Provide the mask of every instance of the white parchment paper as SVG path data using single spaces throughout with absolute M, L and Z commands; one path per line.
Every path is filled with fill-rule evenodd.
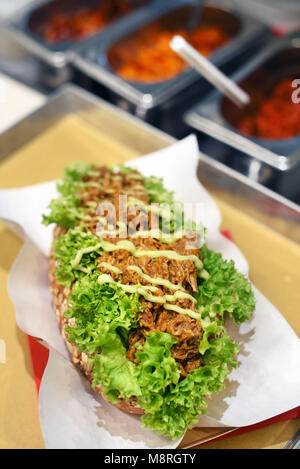
M 141 428 L 139 417 L 127 414 L 113 407 L 93 392 L 84 376 L 71 364 L 57 325 L 49 291 L 48 270 L 48 258 L 51 244 L 53 227 L 44 227 L 41 223 L 42 214 L 47 212 L 47 207 L 51 199 L 56 196 L 56 182 L 50 182 L 24 188 L 0 191 L 0 216 L 14 231 L 23 236 L 24 245 L 10 273 L 8 289 L 16 310 L 17 323 L 23 331 L 46 342 L 50 350 L 49 360 L 41 384 L 39 401 L 41 425 L 47 448 L 175 448 L 180 442 L 158 436 L 150 430 Z M 227 326 L 230 336 L 239 342 L 241 350 L 239 356 L 240 367 L 233 370 L 227 380 L 226 389 L 217 394 L 210 400 L 206 417 L 200 417 L 198 426 L 227 426 L 238 427 L 251 425 L 297 407 L 300 403 L 300 341 L 278 310 L 254 287 L 257 306 L 252 319 L 238 327 L 230 320 Z M 167 188 L 175 191 L 175 198 L 186 203 L 200 203 L 203 223 L 207 228 L 207 240 L 209 247 L 222 253 L 225 258 L 234 260 L 238 269 L 248 275 L 248 265 L 239 249 L 218 232 L 221 218 L 216 204 L 199 182 L 196 175 L 199 153 L 196 138 L 191 136 L 165 149 L 129 162 L 130 166 L 138 169 L 145 175 L 162 177 Z

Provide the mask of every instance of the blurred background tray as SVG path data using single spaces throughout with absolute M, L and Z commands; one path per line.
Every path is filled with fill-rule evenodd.
M 197 12 L 196 7 L 198 2 L 194 0 L 168 0 L 152 3 L 151 13 L 132 24 L 125 20 L 120 27 L 110 31 L 106 38 L 94 37 L 74 52 L 72 63 L 77 83 L 97 92 L 99 84 L 106 90 L 106 99 L 113 103 L 178 138 L 184 136 L 186 129 L 183 118 L 183 112 L 210 89 L 209 84 L 191 67 L 169 77 L 162 73 L 160 78 L 152 79 L 127 79 L 119 74 L 118 69 L 120 65 L 129 63 L 135 55 L 150 43 L 154 49 L 163 48 L 161 43 L 167 40 L 168 35 L 179 31 L 183 34 L 188 32 L 190 21 Z M 213 49 L 209 57 L 214 64 L 228 73 L 234 69 L 237 63 L 245 61 L 268 36 L 268 28 L 259 21 L 243 14 L 227 2 L 216 0 L 206 0 L 195 31 L 200 28 L 211 28 L 211 36 L 215 35 L 217 30 L 222 31 L 230 38 L 227 43 Z M 157 55 L 153 63 L 149 62 L 149 72 L 153 66 L 163 71 L 166 67 L 163 51 Z M 142 67 L 139 73 L 143 72 Z
M 16 0 L 23 8 L 16 7 L 13 15 L 7 15 L 2 34 L 0 28 L 0 70 L 41 92 L 49 95 L 63 84 L 72 82 L 125 110 L 176 138 L 182 138 L 192 131 L 196 131 L 203 152 L 249 179 L 269 189 L 299 205 L 299 180 L 300 162 L 291 169 L 288 165 L 289 155 L 300 143 L 299 138 L 291 139 L 285 153 L 280 141 L 276 152 L 280 168 L 261 163 L 261 153 L 242 154 L 222 142 L 207 138 L 196 119 L 209 100 L 210 120 L 214 121 L 216 114 L 220 122 L 219 101 L 209 94 L 214 88 L 192 69 L 188 68 L 172 78 L 153 83 L 143 83 L 122 78 L 118 71 L 118 62 L 122 54 L 130 47 L 134 47 L 135 39 L 139 39 L 146 31 L 158 34 L 151 26 L 157 22 L 167 31 L 181 27 L 186 28 L 195 11 L 198 0 L 114 0 L 108 3 L 104 0 L 69 0 L 62 2 L 55 0 Z M 265 0 L 261 4 L 261 9 L 257 9 L 257 0 L 250 0 L 246 5 L 240 0 L 204 0 L 203 23 L 210 25 L 217 24 L 231 35 L 230 41 L 212 52 L 210 59 L 226 73 L 238 80 L 246 70 L 250 71 L 268 51 L 275 51 L 276 43 L 287 41 L 276 39 L 273 29 L 277 30 L 275 19 L 281 17 L 286 28 L 290 19 L 295 27 L 298 10 L 300 26 L 300 9 L 293 0 L 284 3 L 286 8 L 278 2 Z M 132 9 L 122 10 L 120 15 L 110 15 L 110 21 L 100 30 L 92 28 L 85 37 L 61 37 L 57 40 L 49 39 L 54 29 L 48 26 L 56 23 L 56 31 L 65 34 L 63 26 L 58 27 L 64 14 L 77 15 L 79 11 L 88 16 L 89 9 L 100 3 L 104 5 L 131 5 Z M 269 18 L 274 18 L 271 31 Z M 8 43 L 7 33 L 13 42 Z M 76 7 L 70 12 L 71 3 Z M 12 4 L 7 11 L 12 12 Z
M 227 99 L 218 91 L 213 91 L 187 111 L 184 118 L 191 131 L 196 131 L 203 150 L 228 166 L 299 204 L 300 200 L 300 134 L 284 137 L 275 133 L 281 131 L 278 120 L 285 118 L 285 128 L 293 112 L 300 120 L 300 113 L 296 114 L 294 107 L 300 105 L 292 102 L 292 96 L 297 87 L 287 88 L 290 82 L 297 80 L 300 75 L 300 33 L 296 32 L 287 36 L 270 41 L 253 57 L 245 64 L 241 66 L 230 77 L 250 94 L 252 102 L 245 109 L 239 109 Z M 248 118 L 248 122 L 259 103 L 269 98 L 268 110 L 271 107 L 270 93 L 275 86 L 283 83 L 287 89 L 283 99 L 290 101 L 285 106 L 273 105 L 275 114 L 268 124 L 267 132 L 273 131 L 269 138 L 251 136 L 251 130 L 247 136 L 239 130 L 238 124 Z M 267 126 L 261 119 L 261 125 Z M 265 112 L 267 116 L 267 107 Z
M 55 88 L 71 79 L 70 61 L 73 53 L 78 47 L 82 45 L 93 35 L 98 35 L 100 39 L 108 34 L 113 27 L 119 28 L 123 21 L 136 21 L 140 14 L 144 15 L 150 14 L 146 7 L 151 4 L 151 0 L 111 0 L 107 2 L 100 0 L 63 0 L 32 0 L 25 3 L 23 7 L 16 10 L 8 18 L 5 25 L 6 29 L 18 43 L 34 56 L 38 64 L 39 80 L 51 88 Z M 78 30 L 82 32 L 75 37 L 68 33 L 67 22 L 74 18 Z M 53 35 L 54 30 L 61 34 L 56 41 Z M 142 12 L 144 7 L 146 11 Z
M 154 47 L 160 30 L 165 32 L 179 30 L 186 31 L 194 14 L 197 1 L 193 0 L 118 0 L 107 2 L 103 0 L 69 0 L 62 2 L 55 0 L 35 0 L 19 11 L 5 25 L 12 38 L 24 47 L 35 59 L 39 82 L 51 90 L 71 80 L 98 95 L 166 131 L 177 137 L 182 137 L 186 129 L 182 116 L 185 109 L 194 103 L 194 99 L 201 96 L 211 88 L 195 71 L 189 68 L 170 79 L 163 79 L 159 82 L 145 83 L 123 79 L 118 75 L 115 65 L 116 54 L 120 48 L 127 51 L 134 48 L 138 42 L 153 36 L 152 46 Z M 269 29 L 258 20 L 242 13 L 227 0 L 205 0 L 199 23 L 202 27 L 213 27 L 212 35 L 216 34 L 216 28 L 225 32 L 230 38 L 228 43 L 213 50 L 210 59 L 218 66 L 228 73 L 235 69 L 237 63 L 245 61 L 269 35 Z M 87 15 L 88 9 L 99 5 L 132 5 L 132 10 L 110 22 L 99 31 L 82 38 L 56 41 L 46 39 L 56 24 L 55 31 L 64 31 L 62 20 L 64 14 L 75 15 L 77 10 Z M 161 61 L 152 64 L 153 68 L 162 66 Z M 70 12 L 70 4 L 76 5 Z

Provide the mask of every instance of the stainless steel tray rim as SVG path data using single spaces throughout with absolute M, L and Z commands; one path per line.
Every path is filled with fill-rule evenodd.
M 212 137 L 232 147 L 249 155 L 258 160 L 271 166 L 280 171 L 286 171 L 291 169 L 300 161 L 300 153 L 296 151 L 288 155 L 277 153 L 269 148 L 270 145 L 275 146 L 282 147 L 288 143 L 292 146 L 296 147 L 299 142 L 300 149 L 300 135 L 284 139 L 264 139 L 251 136 L 247 137 L 238 132 L 222 115 L 221 106 L 223 95 L 217 91 L 212 91 L 205 99 L 184 114 L 184 121 L 194 129 L 206 133 Z M 273 43 L 267 44 L 260 53 L 239 70 L 233 73 L 231 77 L 234 81 L 238 83 L 246 77 L 272 55 L 284 50 L 291 45 L 292 42 L 297 39 L 292 37 L 279 38 Z
M 144 107 L 143 98 L 144 93 L 153 95 L 152 106 L 157 106 L 167 99 L 183 89 L 185 87 L 201 79 L 198 73 L 193 68 L 188 68 L 175 77 L 171 79 L 149 84 L 143 84 L 136 82 L 127 81 L 119 77 L 115 71 L 109 66 L 108 61 L 102 58 L 98 60 L 89 59 L 88 55 L 94 46 L 99 56 L 107 56 L 107 51 L 112 44 L 129 34 L 133 33 L 143 26 L 150 23 L 164 14 L 181 6 L 195 4 L 195 0 L 178 0 L 165 1 L 163 9 L 159 8 L 149 21 L 147 18 L 130 30 L 124 33 L 120 32 L 112 37 L 110 41 L 106 44 L 104 48 L 99 50 L 99 38 L 93 37 L 89 45 L 84 45 L 75 51 L 72 62 L 73 66 L 85 73 L 91 74 L 93 78 L 110 87 L 114 92 L 118 93 L 124 98 L 141 107 Z M 218 66 L 221 66 L 241 49 L 243 48 L 252 36 L 259 33 L 262 34 L 266 29 L 262 24 L 257 21 L 244 16 L 234 8 L 229 6 L 228 2 L 213 0 L 208 0 L 205 5 L 222 9 L 231 13 L 239 22 L 241 26 L 241 30 L 237 34 L 230 42 L 217 50 L 210 56 L 210 60 Z
M 90 40 L 95 37 L 105 37 L 110 29 L 121 24 L 130 17 L 138 15 L 140 10 L 147 10 L 149 8 L 149 4 L 143 5 L 130 12 L 127 14 L 115 19 L 105 27 L 99 31 L 86 38 L 81 39 L 77 41 L 59 41 L 52 44 L 30 31 L 28 25 L 28 21 L 31 14 L 38 8 L 51 3 L 51 0 L 32 0 L 31 4 L 26 5 L 11 18 L 7 22 L 6 29 L 14 34 L 16 39 L 20 41 L 28 50 L 39 57 L 50 65 L 55 67 L 62 66 L 58 59 L 54 56 L 59 53 L 64 56 L 64 65 L 70 65 L 72 53 L 83 45 L 89 43 Z M 156 4 L 159 0 L 152 0 L 152 4 Z
M 298 161 L 299 157 L 294 157 L 292 156 L 288 157 L 281 155 L 279 155 L 259 145 L 255 142 L 251 140 L 200 115 L 194 112 L 189 112 L 184 115 L 184 119 L 186 123 L 196 130 L 203 132 L 211 137 L 215 138 L 223 143 L 232 147 L 254 158 L 258 161 L 262 162 L 281 171 L 286 171 L 292 168 Z
M 29 37 L 21 31 L 15 28 L 10 25 L 4 24 L 3 28 L 12 39 L 16 40 L 28 50 L 35 55 L 39 56 L 45 62 L 57 69 L 59 69 L 67 66 L 70 61 L 68 54 L 60 51 L 52 52 L 48 50 L 36 41 Z

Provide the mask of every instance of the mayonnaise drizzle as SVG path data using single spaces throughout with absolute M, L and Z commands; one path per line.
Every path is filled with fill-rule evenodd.
M 166 287 L 171 290 L 178 290 L 185 291 L 183 287 L 180 285 L 176 285 L 165 279 L 161 278 L 155 278 L 148 275 L 143 272 L 142 269 L 137 266 L 133 266 L 129 265 L 131 266 L 127 266 L 127 270 L 131 270 L 136 272 L 146 281 L 148 281 L 156 285 L 161 285 Z
M 99 262 L 99 267 L 102 267 L 107 269 L 108 270 L 109 270 L 114 273 L 119 275 L 120 274 L 123 272 L 117 267 L 110 264 L 106 262 L 101 262 L 100 264 Z
M 71 259 L 71 267 L 74 269 L 80 270 L 80 263 L 82 258 L 84 254 L 86 254 L 97 251 L 98 250 L 102 247 L 101 243 L 98 243 L 98 244 L 84 248 L 83 248 L 78 251 L 77 252 L 75 257 L 72 261 Z
M 158 296 L 150 294 L 148 291 L 156 291 L 159 289 L 151 285 L 128 285 L 117 282 L 108 274 L 100 274 L 98 278 L 98 283 L 102 285 L 102 284 L 109 283 L 116 284 L 126 292 L 131 293 L 138 293 L 142 295 L 145 299 L 152 302 L 157 303 L 163 304 L 166 309 L 170 309 L 178 312 L 181 314 L 186 314 L 194 318 L 201 319 L 200 314 L 192 310 L 188 309 L 181 308 L 175 305 L 171 305 L 166 302 L 177 301 L 175 300 L 190 297 L 195 301 L 195 299 L 188 294 L 184 292 L 178 290 L 172 295 L 168 295 Z
M 111 243 L 107 241 L 101 240 L 99 244 L 100 244 L 104 251 L 109 252 L 123 249 L 129 251 L 134 257 L 139 258 L 145 256 L 151 257 L 152 258 L 165 257 L 171 260 L 182 261 L 190 260 L 194 262 L 195 265 L 198 270 L 202 270 L 203 266 L 202 261 L 195 255 L 179 255 L 176 251 L 170 250 L 157 250 L 159 251 L 151 250 L 138 250 L 132 242 L 128 240 L 123 240 L 119 241 L 115 244 Z
M 148 275 L 144 273 L 143 272 L 138 266 L 127 266 L 127 270 L 131 270 L 137 272 L 143 279 L 152 283 L 155 285 L 161 285 L 167 287 L 167 288 L 172 290 L 176 290 L 176 291 L 175 295 L 164 295 L 167 301 L 173 301 L 173 299 L 176 295 L 176 299 L 187 299 L 191 301 L 192 302 L 196 303 L 197 300 L 191 295 L 186 292 L 184 288 L 180 285 L 176 285 L 165 279 L 161 278 L 155 278 Z

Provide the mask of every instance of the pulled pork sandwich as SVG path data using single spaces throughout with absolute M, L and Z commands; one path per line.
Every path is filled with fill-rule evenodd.
M 50 203 L 50 212 L 42 218 L 44 224 L 56 224 L 50 262 L 51 289 L 58 322 L 74 363 L 79 365 L 91 383 L 92 387 L 108 401 L 126 412 L 142 414 L 141 423 L 162 435 L 178 439 L 206 409 L 208 396 L 224 388 L 224 381 L 232 366 L 237 367 L 236 356 L 239 350 L 237 343 L 231 341 L 224 327 L 225 316 L 231 317 L 239 324 L 248 319 L 255 308 L 254 296 L 249 281 L 235 269 L 234 263 L 223 260 L 221 254 L 211 251 L 204 242 L 205 230 L 193 222 L 184 220 L 182 205 L 173 200 L 173 194 L 164 188 L 161 180 L 155 177 L 143 177 L 139 172 L 123 166 L 108 168 L 76 162 L 67 168 L 58 187 L 60 196 Z

